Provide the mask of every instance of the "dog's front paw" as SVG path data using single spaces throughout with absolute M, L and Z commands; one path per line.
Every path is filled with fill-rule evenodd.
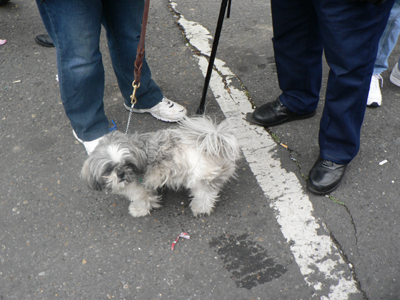
M 197 203 L 192 201 L 190 205 L 190 207 L 194 216 L 197 217 L 203 214 L 210 215 L 214 210 L 213 211 L 213 206 L 208 205 L 204 205 L 204 203 Z
M 134 217 L 140 217 L 145 216 L 150 214 L 150 210 L 152 210 L 145 207 L 144 206 L 140 207 L 134 204 L 137 204 L 135 203 L 131 203 L 129 207 L 129 213 Z

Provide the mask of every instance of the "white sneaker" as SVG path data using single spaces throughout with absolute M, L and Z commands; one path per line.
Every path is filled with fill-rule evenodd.
M 400 71 L 398 65 L 398 63 L 397 62 L 393 69 L 390 75 L 390 82 L 399 87 L 400 87 Z
M 95 149 L 99 143 L 99 141 L 103 138 L 101 137 L 96 139 L 92 141 L 84 141 L 78 138 L 74 130 L 73 129 L 73 134 L 76 139 L 77 140 L 84 145 L 86 151 L 89 156 L 91 155 L 91 154 Z
M 137 109 L 133 108 L 132 111 L 136 113 L 149 113 L 153 115 L 157 119 L 167 122 L 176 122 L 180 121 L 187 115 L 187 111 L 185 107 L 168 99 L 164 97 L 160 103 L 151 108 L 147 109 Z M 131 107 L 124 103 L 125 108 L 129 111 L 131 110 Z
M 375 74 L 373 75 L 372 75 L 369 92 L 367 102 L 367 106 L 372 107 L 377 107 L 381 106 L 382 100 L 382 96 L 381 92 L 380 87 L 383 85 L 383 78 L 379 74 Z M 380 85 L 379 80 L 381 80 L 382 82 L 381 86 Z

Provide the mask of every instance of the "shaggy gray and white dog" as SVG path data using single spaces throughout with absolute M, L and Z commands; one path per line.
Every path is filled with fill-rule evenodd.
M 218 125 L 206 117 L 190 117 L 180 122 L 180 126 L 176 128 L 141 134 L 137 133 L 127 135 L 117 131 L 106 135 L 85 162 L 82 171 L 82 177 L 89 187 L 94 190 L 98 190 L 126 196 L 131 202 L 129 209 L 130 214 L 135 217 L 144 216 L 150 213 L 151 209 L 160 207 L 159 201 L 161 197 L 157 193 L 157 189 L 163 186 L 177 190 L 181 187 L 187 188 L 190 192 L 191 200 L 190 207 L 194 215 L 208 214 L 212 212 L 222 187 L 231 177 L 235 176 L 236 163 L 240 156 L 240 148 L 230 123 L 226 119 Z

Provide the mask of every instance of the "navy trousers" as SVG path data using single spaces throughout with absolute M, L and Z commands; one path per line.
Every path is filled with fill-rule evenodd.
M 280 99 L 285 106 L 293 112 L 302 114 L 314 111 L 318 106 L 322 75 L 322 56 L 323 52 L 330 68 L 325 99 L 325 105 L 320 123 L 319 142 L 321 157 L 339 164 L 347 164 L 356 156 L 360 146 L 360 132 L 365 112 L 371 77 L 378 47 L 378 43 L 386 24 L 394 0 L 388 0 L 380 5 L 374 5 L 367 2 L 353 3 L 346 0 L 271 0 L 271 4 L 274 33 L 273 42 L 279 85 L 282 92 Z

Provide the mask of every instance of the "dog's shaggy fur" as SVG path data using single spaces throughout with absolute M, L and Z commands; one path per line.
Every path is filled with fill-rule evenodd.
M 129 209 L 130 214 L 135 217 L 144 216 L 150 213 L 151 209 L 160 207 L 159 201 L 160 197 L 157 193 L 158 188 L 165 186 L 176 190 L 181 187 L 187 188 L 190 192 L 191 200 L 190 206 L 194 215 L 209 214 L 213 211 L 219 193 L 226 182 L 235 175 L 236 163 L 240 156 L 240 149 L 232 128 L 226 119 L 218 125 L 206 117 L 193 117 L 184 119 L 177 128 L 148 133 L 127 135 L 116 131 L 105 136 L 93 152 L 85 162 L 81 173 L 84 180 L 91 189 L 109 192 L 126 196 L 131 202 Z

